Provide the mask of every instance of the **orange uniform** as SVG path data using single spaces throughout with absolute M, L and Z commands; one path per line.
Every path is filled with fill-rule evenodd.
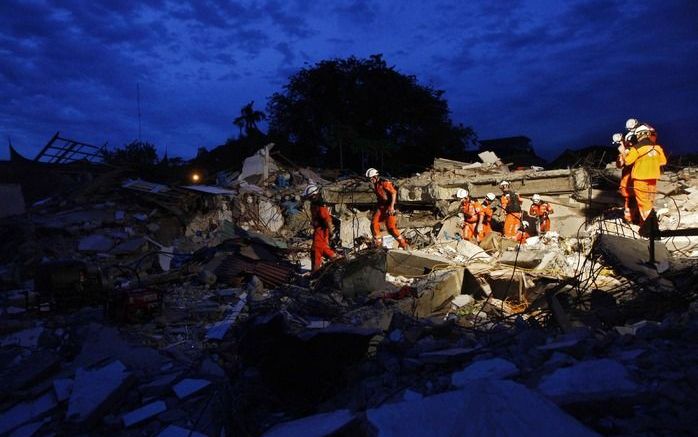
M 481 207 L 478 201 L 467 198 L 462 200 L 460 207 L 460 211 L 464 217 L 464 221 L 462 231 L 462 235 L 465 240 L 474 240 L 477 234 L 476 230 L 481 212 Z
M 493 215 L 493 211 L 490 200 L 484 200 L 480 205 L 481 214 L 480 215 L 482 220 L 478 230 L 478 241 L 484 240 L 492 231 L 491 224 Z
M 625 160 L 623 155 L 619 155 L 616 161 L 616 167 L 622 169 L 619 187 L 619 194 L 624 198 L 624 220 L 627 222 L 633 222 L 633 212 L 631 203 L 634 199 L 633 186 L 633 182 L 631 177 L 632 165 L 626 165 Z
M 657 189 L 656 184 L 661 175 L 661 167 L 667 164 L 666 156 L 661 146 L 654 144 L 648 139 L 643 139 L 638 143 L 636 148 L 630 148 L 625 157 L 626 165 L 632 165 L 631 176 L 633 183 L 633 190 L 641 218 L 644 223 L 653 207 L 656 196 Z
M 501 198 L 501 203 L 506 213 L 503 232 L 504 231 L 504 237 L 515 238 L 518 229 L 521 224 L 522 218 L 521 206 L 522 200 L 518 194 L 512 191 L 508 191 L 503 194 Z M 511 197 L 516 196 L 515 199 Z
M 407 248 L 407 242 L 401 235 L 397 227 L 397 218 L 394 211 L 390 210 L 392 199 L 397 197 L 397 192 L 392 182 L 383 179 L 379 179 L 372 185 L 377 198 L 377 208 L 372 218 L 372 232 L 374 239 L 378 242 L 382 241 L 380 226 L 381 222 L 385 222 L 387 231 L 397 240 L 400 247 Z
M 533 203 L 529 210 L 529 215 L 537 218 L 538 226 L 538 233 L 544 233 L 550 230 L 551 223 L 549 215 L 553 213 L 553 209 L 551 205 L 545 202 L 542 202 L 538 204 Z
M 324 257 L 329 258 L 336 258 L 336 254 L 331 248 L 329 244 L 330 238 L 330 232 L 332 228 L 332 219 L 328 208 L 321 201 L 313 201 L 311 205 L 312 225 L 314 230 L 313 237 L 313 242 L 311 248 L 312 255 L 311 259 L 312 271 L 314 272 L 320 269 Z

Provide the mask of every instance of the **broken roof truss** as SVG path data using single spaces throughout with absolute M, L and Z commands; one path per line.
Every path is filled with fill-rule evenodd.
M 57 164 L 66 164 L 85 160 L 91 163 L 101 163 L 103 160 L 103 154 L 106 144 L 100 147 L 65 138 L 60 137 L 60 131 L 56 133 L 41 151 L 37 155 L 33 161 L 38 162 Z

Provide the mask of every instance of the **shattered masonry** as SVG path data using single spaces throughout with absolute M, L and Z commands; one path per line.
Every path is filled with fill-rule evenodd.
M 0 435 L 84 434 L 89 435 L 377 435 L 445 433 L 501 435 L 694 434 L 698 394 L 697 347 L 698 237 L 674 236 L 656 241 L 654 265 L 649 263 L 648 241 L 621 220 L 617 169 L 592 166 L 550 170 L 535 168 L 513 171 L 490 151 L 474 164 L 437 158 L 429 170 L 398 181 L 398 225 L 413 247 L 408 251 L 394 249 L 395 241 L 384 237 L 384 248 L 368 248 L 374 194 L 362 178 L 340 178 L 328 170 L 300 169 L 275 158 L 271 144 L 247 159 L 241 169 L 229 169 L 215 175 L 216 184 L 183 184 L 80 159 L 79 150 L 91 155 L 98 148 L 56 136 L 34 162 L 12 151 L 12 170 L 0 184 Z M 495 191 L 505 178 L 524 199 L 524 212 L 536 192 L 555 207 L 552 231 L 519 245 L 495 235 L 479 245 L 461 239 L 456 190 L 466 187 L 475 199 Z M 698 168 L 688 167 L 662 175 L 657 206 L 670 210 L 660 223 L 660 230 L 698 228 Z M 345 255 L 310 277 L 310 210 L 299 196 L 308 184 L 318 184 L 336 222 L 335 244 Z

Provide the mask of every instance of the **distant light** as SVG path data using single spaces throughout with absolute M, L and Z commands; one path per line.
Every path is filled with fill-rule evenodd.
M 200 181 L 201 177 L 198 173 L 192 173 L 191 178 L 191 179 L 194 183 L 198 183 Z

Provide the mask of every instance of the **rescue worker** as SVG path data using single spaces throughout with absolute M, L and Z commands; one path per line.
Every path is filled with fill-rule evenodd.
M 377 208 L 372 218 L 371 229 L 374 240 L 374 244 L 379 247 L 382 245 L 381 231 L 380 226 L 381 222 L 385 222 L 387 231 L 397 240 L 400 248 L 407 249 L 408 245 L 405 239 L 397 228 L 397 220 L 395 208 L 397 197 L 397 191 L 391 181 L 380 178 L 377 170 L 371 167 L 366 171 L 365 175 L 370 181 L 377 198 Z
M 624 136 L 617 132 L 613 137 L 614 144 L 618 144 L 618 149 L 619 153 L 616 160 L 616 167 L 621 169 L 621 176 L 619 186 L 619 194 L 623 197 L 624 203 L 623 217 L 626 222 L 632 223 L 637 214 L 633 214 L 637 208 L 633 208 L 634 202 L 634 195 L 632 192 L 632 185 L 631 174 L 632 166 L 625 163 L 625 154 L 627 149 L 634 146 L 630 139 L 635 137 L 633 133 L 629 133 Z
M 522 207 L 521 209 L 522 200 L 518 193 L 511 190 L 510 185 L 508 181 L 502 181 L 500 184 L 500 188 L 502 192 L 501 203 L 506 215 L 505 217 L 503 233 L 505 237 L 514 239 L 522 221 Z
M 638 142 L 635 148 L 631 148 L 625 153 L 624 160 L 627 165 L 632 165 L 631 176 L 633 183 L 634 196 L 638 206 L 640 217 L 640 225 L 644 223 L 653 207 L 657 189 L 656 185 L 661 173 L 661 167 L 666 165 L 667 161 L 662 147 L 652 141 L 652 128 L 648 125 L 644 124 L 637 127 L 634 132 Z
M 481 210 L 479 202 L 471 199 L 470 198 L 468 190 L 462 189 L 458 189 L 456 195 L 457 198 L 461 199 L 460 208 L 460 212 L 463 216 L 464 223 L 462 229 L 462 238 L 469 241 L 476 239 L 477 233 L 477 226 L 480 221 Z
M 329 210 L 320 197 L 319 192 L 319 188 L 315 185 L 308 185 L 304 191 L 303 197 L 311 201 L 311 222 L 313 229 L 313 241 L 311 247 L 311 270 L 313 273 L 319 270 L 322 265 L 323 258 L 333 259 L 337 257 L 336 253 L 330 246 L 330 239 L 333 229 L 332 218 Z
M 536 228 L 537 233 L 540 235 L 550 231 L 551 223 L 549 215 L 553 213 L 553 207 L 547 202 L 543 202 L 541 196 L 535 193 L 532 197 L 532 204 L 529 210 L 529 215 L 535 217 L 537 221 Z
M 496 198 L 495 194 L 490 192 L 486 194 L 485 199 L 480 203 L 481 209 L 481 213 L 479 216 L 479 222 L 477 226 L 478 232 L 478 241 L 481 242 L 493 231 L 491 225 L 495 207 L 494 202 Z

